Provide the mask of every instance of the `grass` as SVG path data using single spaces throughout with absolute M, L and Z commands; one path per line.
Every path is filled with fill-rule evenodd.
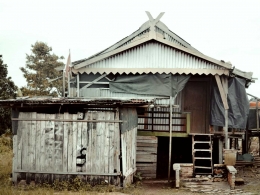
M 49 195 L 53 194 L 62 195 L 72 194 L 81 195 L 85 194 L 96 195 L 101 193 L 105 195 L 111 192 L 118 192 L 136 195 L 141 195 L 140 189 L 140 185 L 130 185 L 125 188 L 119 188 L 115 186 L 111 185 L 100 185 L 92 186 L 84 183 L 78 178 L 76 178 L 70 182 L 64 181 L 55 181 L 52 185 L 48 184 L 42 184 L 34 185 L 36 184 L 31 185 L 21 184 L 21 183 L 16 186 L 13 185 L 10 176 L 12 172 L 12 159 L 13 155 L 12 146 L 12 140 L 9 135 L 5 134 L 0 136 L 0 194 L 3 195 L 45 195 Z M 140 182 L 137 183 L 140 184 Z

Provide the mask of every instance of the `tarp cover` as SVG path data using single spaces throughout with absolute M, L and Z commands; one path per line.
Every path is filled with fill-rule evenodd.
M 234 128 L 245 129 L 246 127 L 247 119 L 249 112 L 249 103 L 245 88 L 246 81 L 243 79 L 234 77 L 229 79 L 228 84 L 228 104 L 229 108 L 228 113 L 228 127 L 230 128 Z M 211 125 L 220 126 L 225 126 L 224 109 L 224 108 L 218 87 L 217 86 L 215 82 L 213 85 L 211 104 Z
M 114 81 L 109 82 L 109 87 L 112 92 L 132 93 L 133 94 L 153 95 L 168 96 L 174 96 L 183 89 L 185 85 L 190 77 L 189 75 L 182 75 L 160 74 L 155 74 L 149 73 L 151 74 L 137 75 L 118 75 Z
M 249 112 L 248 120 L 247 129 L 257 129 L 257 122 L 256 117 L 257 119 L 256 113 L 256 109 L 250 109 Z M 258 117 L 259 123 L 260 125 L 260 114 Z

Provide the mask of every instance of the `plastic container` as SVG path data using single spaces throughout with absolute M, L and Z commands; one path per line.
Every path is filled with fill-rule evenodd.
M 225 165 L 229 165 L 234 166 L 236 163 L 237 150 L 229 149 L 224 149 L 224 163 Z

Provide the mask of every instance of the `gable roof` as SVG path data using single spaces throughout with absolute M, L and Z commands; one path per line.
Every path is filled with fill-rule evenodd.
M 190 44 L 174 33 L 163 23 L 160 20 L 164 13 L 161 13 L 154 19 L 149 12 L 146 12 L 149 18 L 149 20 L 142 25 L 138 30 L 106 49 L 96 54 L 89 57 L 89 58 L 73 62 L 73 67 L 72 71 L 75 73 L 80 72 L 85 72 L 89 69 L 91 65 L 96 64 L 109 58 L 112 59 L 112 57 L 128 51 L 129 50 L 136 48 L 148 43 L 155 42 L 180 52 L 185 55 L 201 60 L 203 63 L 211 65 L 209 67 L 215 66 L 219 68 L 212 68 L 215 69 L 220 69 L 223 71 L 220 73 L 228 75 L 232 67 L 231 63 L 218 60 L 205 55 L 200 52 L 196 49 L 191 46 Z M 102 71 L 106 68 L 103 65 L 102 68 L 96 66 L 96 71 L 88 70 L 88 72 Z M 190 73 L 186 70 L 178 73 Z M 218 74 L 218 71 L 213 72 L 212 74 Z M 210 74 L 210 69 L 206 73 Z M 160 72 L 160 71 L 154 70 L 154 72 Z M 202 70 L 200 74 L 205 73 Z M 166 73 L 167 71 L 160 70 Z M 119 71 L 120 74 L 124 71 Z M 204 70 L 208 68 L 203 67 Z M 130 70 L 125 73 L 132 71 Z M 194 71 L 191 73 L 195 73 Z M 160 67 L 157 68 L 160 69 Z

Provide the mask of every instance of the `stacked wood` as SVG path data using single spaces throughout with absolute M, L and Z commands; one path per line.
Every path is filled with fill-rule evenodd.
M 137 172 L 140 172 L 142 177 L 145 178 L 156 178 L 157 157 L 157 151 L 158 141 L 157 137 L 153 136 L 137 136 L 137 159 L 136 163 L 137 168 Z

